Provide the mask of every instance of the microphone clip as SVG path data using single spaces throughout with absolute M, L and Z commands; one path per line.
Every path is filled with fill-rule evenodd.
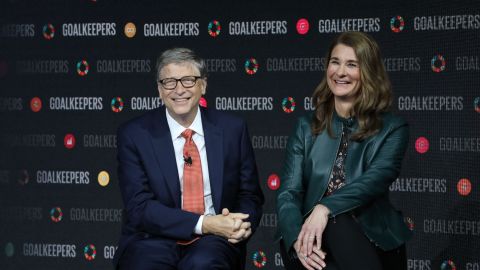
M 187 166 L 191 166 L 193 162 L 192 158 L 190 157 L 192 156 L 183 156 L 184 161 Z

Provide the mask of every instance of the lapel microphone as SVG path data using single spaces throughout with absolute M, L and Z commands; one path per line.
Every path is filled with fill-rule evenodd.
M 183 156 L 184 162 L 189 166 L 191 166 L 193 162 L 192 158 L 190 157 L 192 156 Z

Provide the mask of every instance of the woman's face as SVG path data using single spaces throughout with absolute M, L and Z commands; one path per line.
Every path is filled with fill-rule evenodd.
M 351 102 L 352 104 L 361 85 L 360 78 L 360 66 L 353 48 L 341 44 L 336 45 L 332 51 L 330 60 L 328 64 L 327 73 L 327 83 L 334 96 L 336 101 Z

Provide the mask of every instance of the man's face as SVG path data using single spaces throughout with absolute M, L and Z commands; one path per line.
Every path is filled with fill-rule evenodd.
M 171 88 L 159 82 L 158 87 L 159 94 L 171 116 L 180 123 L 191 124 L 197 112 L 199 101 L 202 95 L 205 94 L 206 86 L 206 81 L 201 78 L 194 78 L 200 76 L 200 72 L 193 64 L 188 63 L 177 64 L 173 63 L 167 65 L 160 70 L 159 80 L 165 82 L 172 78 L 175 79 L 179 79 L 184 78 L 185 82 L 176 81 L 176 87 L 172 89 L 165 89 L 167 88 Z M 174 85 L 173 79 L 170 83 Z M 191 87 L 184 87 L 192 85 L 195 84 Z

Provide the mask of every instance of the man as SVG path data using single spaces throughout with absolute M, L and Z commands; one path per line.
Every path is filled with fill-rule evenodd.
M 245 122 L 239 118 L 223 113 L 199 107 L 200 97 L 206 93 L 206 63 L 187 48 L 175 48 L 163 52 L 157 62 L 158 91 L 164 105 L 121 126 L 118 132 L 118 178 L 126 213 L 118 249 L 113 262 L 121 269 L 147 270 L 153 269 L 233 269 L 244 263 L 246 241 L 258 225 L 262 212 L 261 208 L 264 198 L 258 183 L 258 176 L 253 151 Z

